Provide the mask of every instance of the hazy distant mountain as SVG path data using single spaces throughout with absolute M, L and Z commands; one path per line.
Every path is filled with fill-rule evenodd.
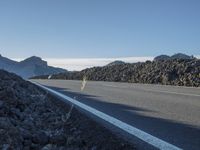
M 169 60 L 171 57 L 167 55 L 160 55 L 154 58 L 155 61 L 165 60 Z
M 118 60 L 115 61 L 110 63 L 106 66 L 120 65 L 125 64 L 125 62 Z
M 66 70 L 59 68 L 52 67 L 47 65 L 47 62 L 38 57 L 34 56 L 31 57 L 24 60 L 20 62 L 14 61 L 0 55 L 0 69 L 3 69 L 17 74 L 24 78 L 28 78 L 34 76 L 40 75 L 55 74 L 59 73 L 66 72 Z
M 193 59 L 196 57 L 190 56 L 182 53 L 178 53 L 171 56 L 165 55 L 160 55 L 154 58 L 154 61 L 168 60 L 179 59 L 186 59 L 184 60 L 189 59 Z
M 179 53 L 173 55 L 172 54 L 171 59 L 193 59 L 194 57 L 193 56 L 189 56 L 185 54 Z

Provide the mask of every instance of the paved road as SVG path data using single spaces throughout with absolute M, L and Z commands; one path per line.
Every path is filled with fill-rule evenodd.
M 35 81 L 63 93 L 105 113 L 131 125 L 165 141 L 170 143 L 181 148 L 191 150 L 200 150 L 200 88 L 193 88 L 157 85 L 135 84 L 126 83 L 104 82 L 95 82 L 93 81 L 87 82 L 85 89 L 81 92 L 80 89 L 81 85 L 81 81 L 61 80 L 33 80 Z

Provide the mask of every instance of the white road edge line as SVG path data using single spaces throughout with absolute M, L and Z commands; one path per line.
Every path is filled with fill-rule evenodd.
M 51 89 L 44 86 L 38 83 L 31 81 L 34 84 L 56 95 L 66 100 L 83 109 L 104 120 L 117 127 L 140 139 L 147 143 L 159 149 L 164 150 L 182 150 L 182 149 L 178 147 L 164 141 L 156 137 L 132 126 L 115 118 L 104 113 L 87 105 L 80 102 L 63 94 Z

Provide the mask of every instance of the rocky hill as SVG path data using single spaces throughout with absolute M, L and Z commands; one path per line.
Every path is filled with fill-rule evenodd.
M 160 55 L 156 57 L 155 56 L 154 61 L 170 60 L 171 58 L 171 57 L 167 55 Z
M 52 96 L 47 92 L 39 88 L 33 84 L 11 73 L 1 70 L 0 71 L 0 149 L 5 150 L 64 150 L 68 149 L 75 150 L 79 150 L 83 149 L 88 150 L 99 150 L 103 149 L 112 150 L 118 150 L 125 149 L 123 150 L 135 149 L 133 146 L 122 139 L 115 136 L 109 131 L 81 113 L 74 107 L 70 106 L 70 105 L 60 101 L 56 98 Z
M 79 72 L 60 73 L 60 74 L 54 75 L 50 78 L 53 79 L 61 79 L 80 80 L 85 76 L 86 76 L 88 80 L 103 81 L 127 82 L 136 83 L 160 84 L 168 85 L 189 86 L 194 86 L 199 87 L 200 85 L 200 60 L 195 58 L 191 59 L 171 59 L 155 61 L 148 61 L 140 63 L 134 63 L 132 64 L 128 63 L 116 65 L 100 67 L 95 67 L 83 70 Z M 48 78 L 48 76 L 40 76 L 38 77 L 34 77 L 37 78 Z
M 194 59 L 194 57 L 193 56 L 189 56 L 185 54 L 181 53 L 178 53 L 171 56 L 165 55 L 160 55 L 154 58 L 154 61 L 171 60 L 176 59 L 182 59 L 187 60 Z
M 19 75 L 24 78 L 28 78 L 34 76 L 50 74 L 54 74 L 64 72 L 66 72 L 66 70 L 59 68 L 52 67 L 47 65 L 47 62 L 42 60 L 41 58 L 34 56 L 31 57 L 19 62 L 11 60 L 7 58 L 0 55 L 0 69 L 3 69 L 7 71 L 15 73 Z
M 117 60 L 108 64 L 107 65 L 107 66 L 120 65 L 125 64 L 125 62 Z

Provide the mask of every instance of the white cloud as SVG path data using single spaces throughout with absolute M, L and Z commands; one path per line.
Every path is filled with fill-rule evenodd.
M 200 59 L 200 55 L 196 55 L 195 57 L 199 59 Z
M 154 58 L 152 57 L 124 57 L 120 58 L 69 58 L 63 59 L 53 58 L 49 58 L 43 59 L 47 61 L 49 65 L 59 67 L 64 68 L 68 70 L 80 70 L 91 67 L 98 66 L 103 66 L 107 64 L 116 60 L 120 60 L 122 61 L 131 63 L 136 62 L 142 62 L 147 60 L 151 60 Z

